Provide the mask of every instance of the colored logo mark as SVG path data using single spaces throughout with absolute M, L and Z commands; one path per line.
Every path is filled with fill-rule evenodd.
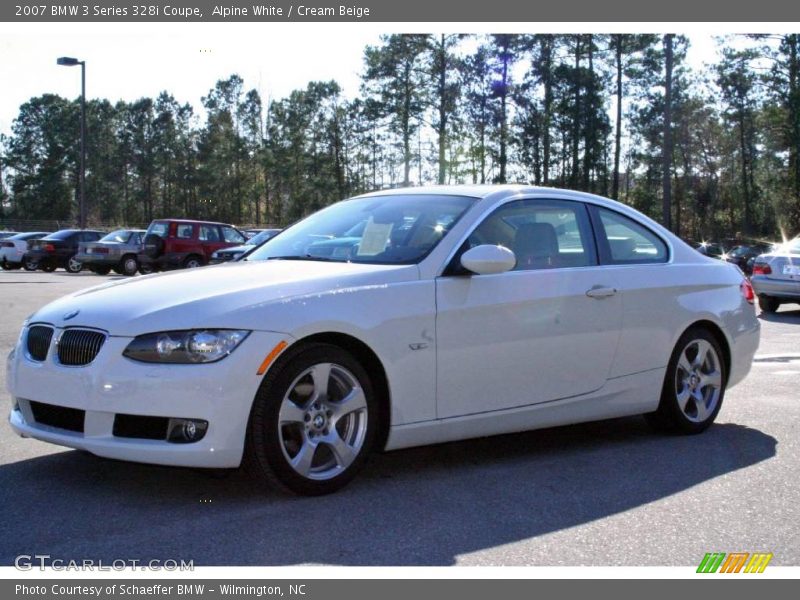
M 763 573 L 769 563 L 773 557 L 773 553 L 706 553 L 699 565 L 696 572 L 699 573 Z

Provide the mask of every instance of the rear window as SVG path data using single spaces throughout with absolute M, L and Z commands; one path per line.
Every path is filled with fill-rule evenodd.
M 101 238 L 100 241 L 105 242 L 111 242 L 126 243 L 130 238 L 131 232 L 127 230 L 118 230 L 110 233 Z
M 166 238 L 168 229 L 168 223 L 161 221 L 154 221 L 148 228 L 146 234 L 149 235 L 155 235 L 162 238 Z
M 76 230 L 63 230 L 51 234 L 41 239 L 52 240 L 64 240 L 68 239 L 73 236 L 76 232 Z

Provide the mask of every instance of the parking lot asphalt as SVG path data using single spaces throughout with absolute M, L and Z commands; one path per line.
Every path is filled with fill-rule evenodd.
M 716 425 L 702 435 L 683 438 L 653 434 L 641 418 L 627 418 L 374 455 L 363 473 L 341 493 L 319 498 L 296 498 L 259 490 L 242 471 L 210 472 L 118 462 L 16 436 L 5 423 L 9 403 L 4 370 L 0 370 L 3 422 L 0 426 L 0 564 L 9 565 L 20 554 L 47 554 L 64 560 L 169 559 L 193 560 L 195 565 L 697 565 L 706 552 L 773 552 L 773 565 L 800 565 L 800 306 L 790 305 L 762 319 L 762 342 L 750 376 L 728 392 Z M 111 279 L 94 274 L 0 272 L 0 353 L 5 359 L 26 316 L 52 299 Z

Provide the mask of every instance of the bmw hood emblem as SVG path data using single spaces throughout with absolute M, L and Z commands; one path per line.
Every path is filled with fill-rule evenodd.
M 63 320 L 67 321 L 75 317 L 79 314 L 80 310 L 76 309 L 68 312 L 63 315 Z

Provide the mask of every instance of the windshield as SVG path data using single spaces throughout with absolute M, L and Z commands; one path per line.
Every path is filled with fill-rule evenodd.
M 432 250 L 473 202 L 472 198 L 457 196 L 433 195 L 392 195 L 342 201 L 324 209 L 295 224 L 248 255 L 245 260 L 251 261 L 275 259 L 294 260 L 324 260 L 329 261 L 386 264 L 416 264 Z
M 101 238 L 99 241 L 104 242 L 111 242 L 126 243 L 130 237 L 132 232 L 127 230 L 118 230 L 110 233 Z
M 77 230 L 62 230 L 51 234 L 41 239 L 48 240 L 66 240 L 77 232 Z

